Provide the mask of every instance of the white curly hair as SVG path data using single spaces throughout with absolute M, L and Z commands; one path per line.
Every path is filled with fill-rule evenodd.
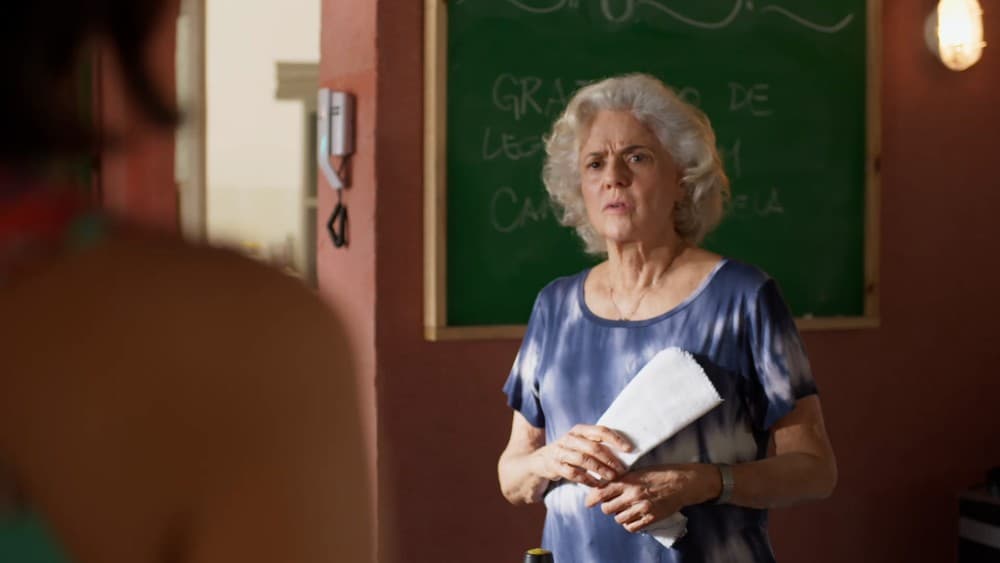
M 681 170 L 681 182 L 686 195 L 676 208 L 673 219 L 675 229 L 686 242 L 697 244 L 719 223 L 730 195 L 729 183 L 716 147 L 716 139 L 707 116 L 699 109 L 685 102 L 672 90 L 655 77 L 644 74 L 628 74 L 610 78 L 585 86 L 576 93 L 545 139 L 546 158 L 543 169 L 543 181 L 563 225 L 575 228 L 590 254 L 606 254 L 606 243 L 589 222 L 581 190 L 579 160 L 582 138 L 598 113 L 603 110 L 629 111 L 656 136 Z

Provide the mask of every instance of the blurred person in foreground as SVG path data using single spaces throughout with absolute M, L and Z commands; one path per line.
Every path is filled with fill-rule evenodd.
M 29 506 L 39 513 L 73 563 L 371 561 L 365 454 L 344 330 L 315 297 L 293 279 L 230 252 L 192 246 L 172 237 L 144 232 L 87 205 L 83 189 L 58 177 L 70 159 L 129 144 L 125 131 L 102 132 L 114 141 L 99 147 L 97 131 L 77 116 L 76 72 L 85 57 L 98 45 L 113 54 L 123 78 L 124 95 L 152 125 L 174 127 L 177 117 L 146 65 L 150 38 L 162 18 L 175 16 L 176 2 L 152 0 L 35 0 L 9 5 L 0 23 L 0 57 L 6 78 L 0 93 L 0 481 L 0 517 L 15 518 Z

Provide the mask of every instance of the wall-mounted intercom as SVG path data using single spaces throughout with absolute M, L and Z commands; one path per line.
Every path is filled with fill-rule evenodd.
M 331 187 L 335 189 L 343 189 L 346 185 L 340 171 L 333 168 L 330 161 L 330 157 L 346 157 L 354 152 L 354 96 L 348 93 L 324 88 L 319 90 L 317 114 L 318 114 L 317 133 L 318 164 Z
M 318 165 L 330 187 L 336 190 L 338 197 L 336 206 L 326 225 L 327 230 L 335 246 L 339 248 L 346 245 L 347 208 L 342 201 L 342 190 L 348 186 L 345 175 L 347 157 L 354 153 L 354 111 L 355 105 L 354 96 L 349 93 L 322 88 L 318 94 L 317 119 L 317 155 Z M 341 157 L 341 165 L 335 169 L 331 163 L 331 157 Z

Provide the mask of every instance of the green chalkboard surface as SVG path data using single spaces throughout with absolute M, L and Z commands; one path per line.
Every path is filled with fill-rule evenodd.
M 873 51 L 869 37 L 870 7 L 865 0 L 587 0 L 451 0 L 441 6 L 440 25 L 429 30 L 442 36 L 428 40 L 443 42 L 432 71 L 438 73 L 442 157 L 441 192 L 443 245 L 439 326 L 458 327 L 524 324 L 537 291 L 554 278 L 575 273 L 593 263 L 571 230 L 557 224 L 540 178 L 544 152 L 541 140 L 578 86 L 615 74 L 640 71 L 656 75 L 706 112 L 714 125 L 733 193 L 730 210 L 719 229 L 704 244 L 716 252 L 758 265 L 777 279 L 794 312 L 801 317 L 870 317 L 874 288 L 871 241 L 866 244 L 872 209 L 873 117 L 868 109 Z

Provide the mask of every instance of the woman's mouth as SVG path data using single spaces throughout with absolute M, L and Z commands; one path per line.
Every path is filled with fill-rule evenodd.
M 628 213 L 631 209 L 631 205 L 623 201 L 614 201 L 606 204 L 603 209 L 604 212 L 615 214 L 619 214 Z

